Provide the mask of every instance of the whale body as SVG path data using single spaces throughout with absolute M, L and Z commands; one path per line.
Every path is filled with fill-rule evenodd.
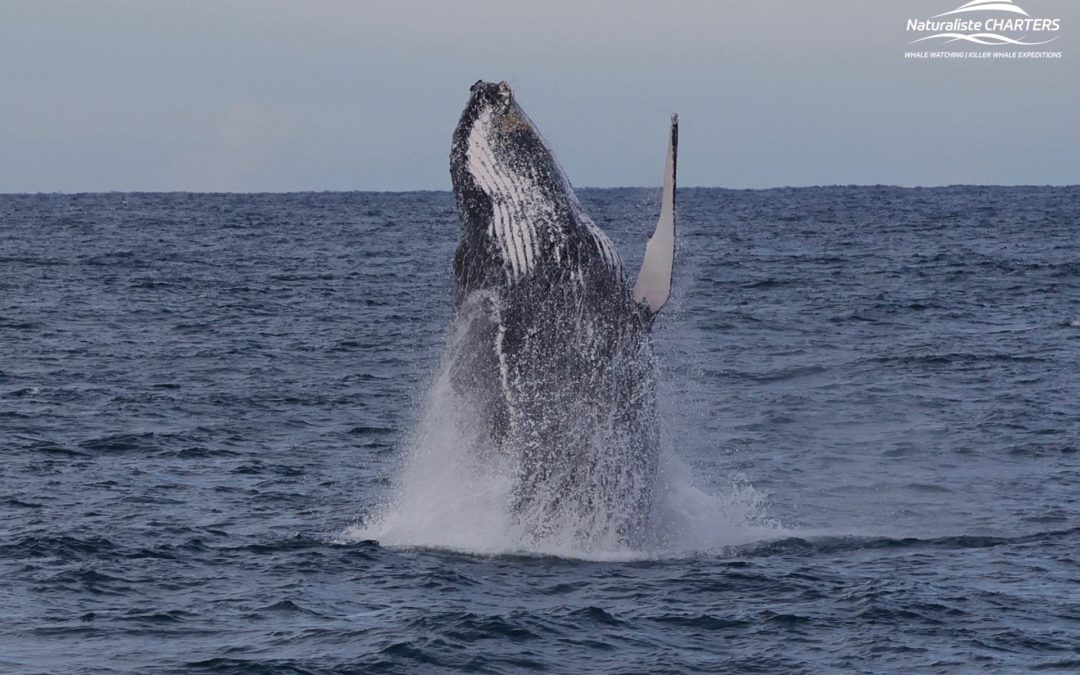
M 532 539 L 569 536 L 582 541 L 632 544 L 641 540 L 647 526 L 657 471 L 659 435 L 656 407 L 656 374 L 650 330 L 670 291 L 674 250 L 677 118 L 673 116 L 664 181 L 662 212 L 634 286 L 627 279 L 619 252 L 605 233 L 586 215 L 556 159 L 506 83 L 478 82 L 471 88 L 470 99 L 453 134 L 450 168 L 461 223 L 460 242 L 454 257 L 455 322 L 460 337 L 451 356 L 451 378 L 483 440 L 480 460 L 509 462 L 513 475 L 511 512 Z

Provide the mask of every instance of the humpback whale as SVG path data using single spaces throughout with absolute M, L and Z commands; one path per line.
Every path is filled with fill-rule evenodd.
M 661 214 L 633 286 L 628 279 L 616 246 L 588 216 L 546 142 L 516 100 L 509 84 L 477 81 L 453 135 L 449 166 L 461 223 L 460 240 L 454 256 L 454 319 L 459 337 L 450 357 L 451 381 L 484 439 L 478 461 L 509 462 L 513 477 L 511 510 L 524 532 L 535 540 L 568 535 L 587 542 L 632 545 L 641 541 L 647 529 L 657 471 L 659 436 L 656 407 L 656 373 L 651 336 L 653 321 L 670 294 L 675 240 L 677 116 L 672 116 L 664 174 Z

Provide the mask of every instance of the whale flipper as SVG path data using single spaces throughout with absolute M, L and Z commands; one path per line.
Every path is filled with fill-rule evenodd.
M 633 296 L 636 301 L 646 306 L 653 315 L 657 314 L 668 299 L 671 290 L 675 238 L 676 204 L 676 180 L 678 133 L 678 115 L 673 113 L 671 120 L 671 127 L 664 174 L 661 214 L 653 234 L 647 243 L 644 258 L 633 289 Z

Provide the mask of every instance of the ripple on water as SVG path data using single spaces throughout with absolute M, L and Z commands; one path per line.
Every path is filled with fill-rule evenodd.
M 669 455 L 655 545 L 649 552 L 528 548 L 488 497 L 501 486 L 460 481 L 453 465 L 435 467 L 448 493 L 396 493 L 439 356 L 452 304 L 450 270 L 460 224 L 448 193 L 140 194 L 0 195 L 0 533 L 1 671 L 10 672 L 616 672 L 1059 672 L 1078 668 L 1079 478 L 1080 319 L 1079 188 L 964 187 L 904 189 L 879 186 L 762 190 L 689 189 L 680 191 L 680 243 L 675 295 L 654 328 L 663 381 L 664 439 Z M 613 236 L 629 270 L 636 270 L 660 200 L 656 189 L 580 190 L 586 210 Z

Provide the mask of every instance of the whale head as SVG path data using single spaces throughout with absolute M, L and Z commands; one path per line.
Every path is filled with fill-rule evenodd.
M 494 207 L 523 207 L 525 202 L 544 203 L 561 210 L 576 202 L 572 189 L 544 139 L 515 99 L 512 90 L 506 82 L 494 83 L 478 81 L 470 88 L 470 97 L 453 135 L 451 154 L 451 176 L 458 205 L 464 223 L 484 221 Z

